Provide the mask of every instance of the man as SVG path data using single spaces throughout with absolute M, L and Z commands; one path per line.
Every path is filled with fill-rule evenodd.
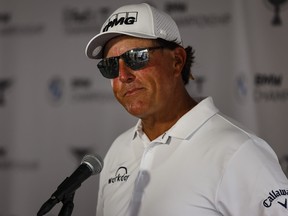
M 103 76 L 110 79 L 114 94 L 117 99 L 130 114 L 139 118 L 137 125 L 125 132 L 116 139 L 109 150 L 104 161 L 104 167 L 100 177 L 100 184 L 97 209 L 97 216 L 192 216 L 267 216 L 288 215 L 288 182 L 279 165 L 277 157 L 268 144 L 253 134 L 242 129 L 222 115 L 214 105 L 211 96 L 197 103 L 187 92 L 184 85 L 189 81 L 190 67 L 194 57 L 190 46 L 184 49 L 177 26 L 170 16 L 146 4 L 136 4 L 121 7 L 114 12 L 103 25 L 100 33 L 90 40 L 86 48 L 86 53 L 89 58 L 100 59 L 98 67 Z

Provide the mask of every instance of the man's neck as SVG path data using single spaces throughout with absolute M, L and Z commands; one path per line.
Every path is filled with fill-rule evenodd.
M 189 98 L 189 99 L 182 103 L 178 104 L 178 106 L 174 106 L 169 109 L 165 109 L 165 111 L 159 113 L 149 117 L 141 119 L 142 121 L 142 127 L 143 131 L 151 141 L 155 139 L 171 128 L 180 118 L 194 107 L 197 103 L 195 100 L 190 97 Z

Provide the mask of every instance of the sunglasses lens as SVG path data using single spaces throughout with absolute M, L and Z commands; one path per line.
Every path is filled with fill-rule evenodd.
M 112 58 L 102 59 L 97 65 L 97 66 L 101 73 L 104 77 L 109 79 L 113 79 L 117 77 L 118 77 L 119 73 L 119 65 L 118 58 L 116 57 L 110 57 Z
M 135 50 L 131 50 L 125 53 L 124 53 L 122 57 L 127 66 L 134 70 L 138 70 L 144 67 L 145 67 L 148 62 L 149 58 L 149 54 L 148 49 L 133 49 Z
M 123 59 L 123 60 L 128 67 L 133 70 L 139 70 L 145 67 L 147 64 L 149 60 L 149 48 L 142 48 L 138 49 L 133 49 L 126 52 L 119 56 L 102 59 L 97 65 L 97 66 L 101 73 L 105 78 L 112 79 L 117 78 L 119 75 L 119 58 Z M 157 49 L 161 47 L 156 47 Z

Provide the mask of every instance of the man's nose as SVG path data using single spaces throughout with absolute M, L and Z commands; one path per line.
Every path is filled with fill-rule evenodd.
M 121 59 L 119 59 L 119 80 L 122 82 L 128 83 L 133 81 L 135 78 L 134 71 L 126 65 L 124 61 Z

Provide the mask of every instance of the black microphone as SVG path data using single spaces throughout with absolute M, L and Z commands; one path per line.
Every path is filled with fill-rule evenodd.
M 41 207 L 37 214 L 37 216 L 41 216 L 45 214 L 51 210 L 58 202 L 62 201 L 64 197 L 70 195 L 76 191 L 86 179 L 92 175 L 97 174 L 98 174 L 102 171 L 103 165 L 103 161 L 101 157 L 97 155 L 87 155 L 85 156 L 84 156 L 79 167 L 73 172 L 71 176 L 66 178 L 57 188 L 57 189 L 51 196 Z

